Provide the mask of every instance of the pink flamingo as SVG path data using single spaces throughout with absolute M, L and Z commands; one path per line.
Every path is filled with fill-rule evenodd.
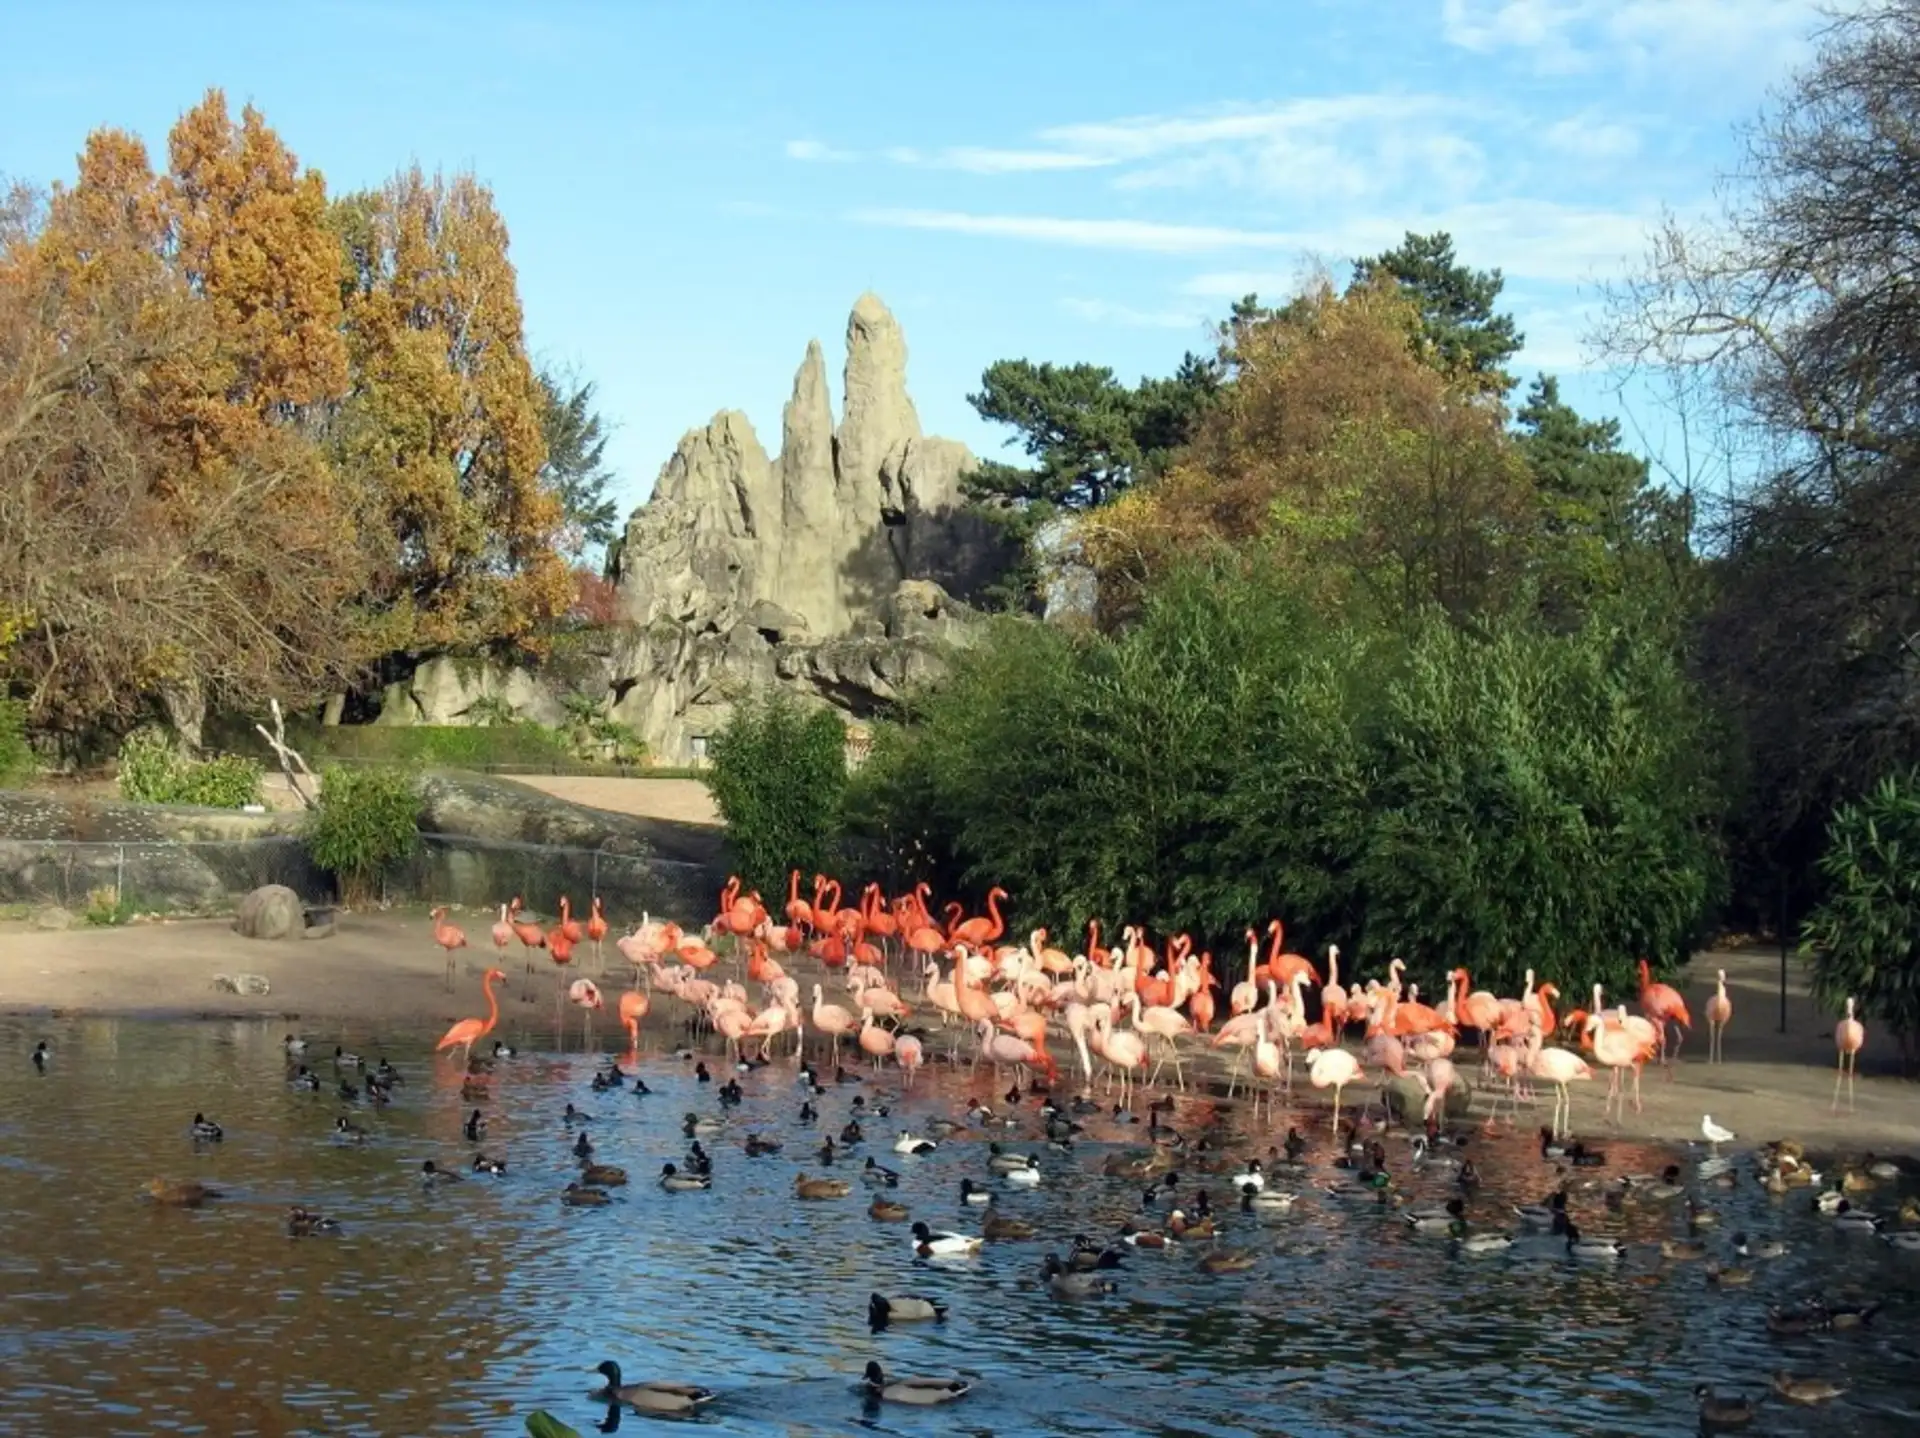
M 871 1058 L 876 1074 L 880 1070 L 883 1059 L 895 1053 L 896 1041 L 892 1032 L 876 1025 L 873 1010 L 865 1011 L 857 1037 L 860 1048 Z
M 1346 989 L 1339 982 L 1339 965 L 1340 951 L 1337 944 L 1328 944 L 1328 979 L 1321 989 L 1323 1023 L 1327 1023 L 1332 1034 L 1337 1036 L 1344 1032 L 1348 1017 L 1349 1001 Z
M 1342 1048 L 1310 1049 L 1306 1054 L 1309 1080 L 1315 1088 L 1334 1087 L 1336 1096 L 1333 1112 L 1333 1128 L 1338 1131 L 1339 1115 L 1344 1087 L 1364 1077 L 1360 1064 L 1352 1055 Z
M 1137 990 L 1129 996 L 1134 1030 L 1160 1038 L 1166 1050 L 1147 1081 L 1151 1087 L 1168 1057 L 1175 1063 L 1177 1083 L 1181 1089 L 1185 1088 L 1176 1039 L 1193 1032 L 1193 1024 L 1175 1008 L 1162 1005 L 1143 1006 Z
M 1215 1048 L 1231 1047 L 1236 1051 L 1230 1074 L 1228 1098 L 1233 1097 L 1240 1067 L 1245 1060 L 1248 1049 L 1254 1046 L 1264 1035 L 1267 1011 L 1263 1009 L 1234 1015 L 1212 1036 L 1211 1045 Z
M 895 1036 L 894 1057 L 905 1076 L 905 1087 L 911 1091 L 915 1075 L 924 1062 L 924 1053 L 921 1040 L 910 1034 L 901 1034 Z
M 1258 933 L 1250 927 L 1245 933 L 1249 946 L 1248 977 L 1234 986 L 1230 994 L 1230 1012 L 1235 1015 L 1249 1013 L 1259 1005 L 1260 988 L 1257 978 L 1260 943 Z
M 1469 971 L 1462 967 L 1453 970 L 1449 977 L 1456 986 L 1454 1016 L 1457 1023 L 1463 1023 L 1478 1030 L 1483 1057 L 1494 1033 L 1501 1027 L 1505 1014 L 1501 1000 L 1489 991 L 1482 990 L 1469 992 Z
M 839 1044 L 842 1038 L 855 1030 L 855 1021 L 850 1011 L 843 1006 L 824 1003 L 823 985 L 816 983 L 813 987 L 813 1004 L 811 1018 L 816 1029 L 830 1036 L 832 1040 L 832 1062 L 837 1066 Z
M 1416 1077 L 1426 1095 L 1423 1111 L 1423 1121 L 1430 1134 L 1438 1128 L 1439 1118 L 1444 1117 L 1444 1105 L 1446 1096 L 1456 1083 L 1458 1077 L 1456 1068 L 1449 1058 L 1438 1057 L 1428 1061 L 1423 1070 L 1417 1073 Z
M 434 941 L 443 949 L 445 956 L 445 986 L 448 992 L 452 992 L 455 974 L 455 949 L 468 947 L 467 937 L 459 927 L 446 921 L 447 909 L 443 906 L 432 909 Z
M 1639 999 L 1642 1011 L 1656 1026 L 1659 1036 L 1659 1057 L 1663 1063 L 1669 1062 L 1666 1048 L 1668 1023 L 1677 1024 L 1683 1030 L 1690 1030 L 1691 1020 L 1684 998 L 1672 986 L 1652 980 L 1649 961 L 1643 958 L 1638 961 L 1640 981 Z M 1677 1059 L 1685 1033 L 1675 1039 L 1672 1058 Z
M 508 906 L 504 903 L 499 906 L 499 916 L 491 929 L 491 938 L 496 949 L 502 956 L 514 937 L 514 930 L 508 919 Z
M 1857 1055 L 1864 1046 L 1865 1034 L 1864 1024 L 1855 1017 L 1856 999 L 1850 995 L 1845 1002 L 1845 1016 L 1835 1025 L 1834 1034 L 1838 1058 L 1838 1070 L 1833 1101 L 1834 1112 L 1838 1110 L 1841 1083 L 1844 1078 L 1847 1092 L 1849 1113 L 1855 1109 L 1855 1079 L 1857 1071 Z
M 1612 1071 L 1605 1112 L 1609 1121 L 1620 1122 L 1624 1114 L 1616 1114 L 1616 1105 L 1623 1110 L 1625 1094 L 1621 1081 L 1623 1072 L 1631 1070 L 1634 1075 L 1636 1112 L 1641 1111 L 1638 1090 L 1639 1070 L 1649 1050 L 1646 1043 L 1638 1039 L 1622 1025 L 1609 1023 L 1603 1015 L 1597 1012 L 1587 1017 L 1585 1035 L 1597 1061 Z
M 1275 1036 L 1280 1027 L 1277 1006 L 1270 1004 L 1253 1015 L 1245 1016 L 1254 1019 L 1257 1025 L 1253 1045 L 1252 1068 L 1249 1085 L 1254 1097 L 1255 1114 L 1257 1119 L 1261 1090 L 1261 1080 L 1265 1080 L 1270 1117 L 1282 1068 L 1282 1046 Z
M 1542 1047 L 1532 1054 L 1528 1066 L 1533 1075 L 1553 1084 L 1557 1092 L 1552 1129 L 1555 1138 L 1571 1130 L 1571 1098 L 1568 1085 L 1575 1081 L 1592 1079 L 1591 1068 L 1576 1054 L 1561 1047 Z
M 1008 1063 L 1015 1065 L 1018 1080 L 1024 1087 L 1028 1077 L 1027 1070 L 1036 1060 L 1036 1050 L 1030 1042 L 1015 1035 L 997 1031 L 991 1020 L 981 1019 L 975 1027 L 981 1038 L 980 1057 L 994 1066 L 997 1081 L 999 1066 Z
M 490 968 L 483 977 L 483 991 L 488 1007 L 486 1019 L 470 1018 L 455 1023 L 436 1045 L 436 1052 L 450 1048 L 460 1048 L 463 1067 L 470 1053 L 473 1044 L 493 1030 L 499 1018 L 497 999 L 492 986 L 497 982 L 505 983 L 506 973 L 498 968 Z
M 583 1046 L 591 1043 L 591 1025 L 593 1012 L 604 1008 L 602 997 L 596 984 L 591 980 L 583 977 L 573 981 L 568 990 L 567 996 L 570 1002 L 581 1008 L 583 1015 Z
M 1111 1025 L 1111 1008 L 1104 1007 L 1095 1010 L 1094 1048 L 1109 1067 L 1121 1076 L 1121 1105 L 1130 1106 L 1133 1071 L 1144 1067 L 1146 1059 L 1145 1037 L 1133 1030 L 1114 1030 Z
M 1710 1027 L 1710 1063 L 1723 1062 L 1723 1046 L 1724 1030 L 1732 1017 L 1733 1007 L 1727 988 L 1725 969 L 1719 969 L 1717 973 L 1716 992 L 1707 1002 L 1704 1012 Z
M 620 1023 L 629 1029 L 633 1044 L 637 1048 L 639 1026 L 650 1010 L 650 997 L 637 989 L 621 995 L 617 1010 Z
M 1504 1040 L 1491 1043 L 1486 1050 L 1485 1061 L 1506 1083 L 1506 1097 L 1511 1100 L 1516 1111 L 1519 1103 L 1518 1079 L 1521 1067 L 1521 1052 L 1513 1043 Z M 1501 1099 L 1496 1097 L 1486 1124 L 1486 1131 L 1491 1134 L 1495 1131 Z

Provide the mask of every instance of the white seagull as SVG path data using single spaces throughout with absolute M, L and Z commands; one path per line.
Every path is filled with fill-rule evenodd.
M 1701 1131 L 1708 1144 L 1715 1145 L 1733 1142 L 1736 1138 L 1736 1134 L 1715 1122 L 1710 1115 L 1703 1115 L 1701 1123 Z

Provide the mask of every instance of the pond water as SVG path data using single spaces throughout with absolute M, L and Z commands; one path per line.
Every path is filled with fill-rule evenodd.
M 744 1103 L 705 1144 L 716 1160 L 712 1192 L 666 1193 L 653 1180 L 663 1162 L 684 1160 L 683 1116 L 720 1114 L 716 1092 L 670 1051 L 642 1056 L 650 1097 L 588 1091 L 596 1054 L 526 1052 L 494 1075 L 483 1149 L 508 1159 L 508 1174 L 423 1191 L 421 1161 L 469 1170 L 456 1065 L 428 1063 L 426 1034 L 313 1033 L 321 1094 L 288 1088 L 280 1025 L 99 1020 L 0 1021 L 0 1205 L 10 1240 L 0 1248 L 0 1432 L 245 1435 L 516 1434 L 539 1407 L 590 1433 L 608 1414 L 588 1397 L 594 1363 L 613 1357 L 631 1378 L 673 1377 L 719 1390 L 699 1423 L 719 1433 L 1241 1434 L 1664 1434 L 1694 1431 L 1697 1381 L 1757 1394 L 1777 1368 L 1849 1384 L 1838 1402 L 1807 1409 L 1768 1399 L 1756 1432 L 1908 1432 L 1920 1411 L 1920 1257 L 1838 1232 L 1800 1193 L 1771 1199 L 1744 1172 L 1738 1189 L 1696 1188 L 1722 1220 L 1705 1240 L 1727 1262 L 1734 1229 L 1790 1245 L 1745 1287 L 1720 1289 L 1658 1247 L 1686 1230 L 1674 1206 L 1607 1211 L 1595 1190 L 1574 1194 L 1578 1221 L 1633 1245 L 1620 1263 L 1577 1262 L 1545 1235 L 1484 1256 L 1414 1233 L 1385 1208 L 1306 1193 L 1283 1219 L 1222 1207 L 1219 1244 L 1259 1255 L 1251 1271 L 1212 1276 L 1196 1267 L 1204 1245 L 1130 1254 L 1113 1297 L 1062 1302 L 1037 1281 L 1042 1257 L 1082 1232 L 1103 1239 L 1140 1212 L 1142 1183 L 1100 1174 L 1105 1155 L 1144 1144 L 1146 1130 L 1094 1119 L 1070 1156 L 1031 1141 L 1046 1174 L 1037 1190 L 1000 1190 L 1000 1211 L 1032 1221 L 1041 1236 L 959 1260 L 914 1261 L 903 1225 L 873 1221 L 857 1171 L 867 1152 L 904 1175 L 896 1196 L 934 1226 L 978 1232 L 980 1211 L 958 1204 L 960 1178 L 988 1179 L 982 1130 L 919 1158 L 893 1154 L 891 1138 L 991 1091 L 987 1076 L 934 1067 L 832 1172 L 856 1182 L 845 1200 L 797 1204 L 792 1184 L 862 1091 L 874 1102 L 895 1083 L 828 1086 L 817 1125 L 799 1121 L 804 1092 L 787 1063 L 743 1075 Z M 1553 1173 L 1524 1134 L 1470 1143 L 1485 1179 L 1467 1214 L 1487 1229 L 1515 1227 L 1506 1203 L 1541 1199 Z M 335 1142 L 334 1042 L 390 1057 L 406 1078 L 390 1108 L 350 1107 L 366 1143 Z M 1768 1335 L 1766 1306 L 1855 1287 L 1886 1302 L 1865 1330 L 1789 1339 Z M 979 1387 L 956 1407 L 863 1406 L 855 1380 L 873 1357 L 891 1372 L 977 1374 Z M 576 1170 L 561 1112 L 569 1100 L 590 1112 L 597 1160 L 626 1166 L 634 1181 L 603 1208 L 565 1208 L 558 1195 Z M 949 1321 L 868 1331 L 865 1300 L 874 1291 L 928 1293 L 952 1305 Z M 143 1193 L 154 1176 L 216 1184 L 226 1196 L 196 1211 L 155 1205 Z M 1595 1178 L 1681 1161 L 1691 1176 L 1701 1154 L 1615 1143 Z M 1385 1141 L 1412 1198 L 1448 1197 L 1449 1177 L 1413 1170 L 1397 1135 Z M 340 1220 L 338 1236 L 289 1238 L 284 1220 L 295 1202 Z M 1312 1184 L 1334 1178 L 1324 1107 L 1300 1116 L 1314 1141 Z M 1196 1135 L 1211 1116 L 1244 1125 L 1248 1114 L 1190 1098 L 1174 1121 Z M 223 1142 L 195 1145 L 187 1132 L 196 1109 L 226 1126 Z M 750 1129 L 785 1140 L 784 1153 L 749 1159 L 741 1142 Z M 41 1037 L 56 1053 L 43 1077 L 26 1057 Z M 1222 1198 L 1227 1180 L 1200 1174 L 1182 1183 Z M 1901 1193 L 1891 1186 L 1861 1200 L 1891 1212 Z M 627 1414 L 630 1432 L 661 1421 Z

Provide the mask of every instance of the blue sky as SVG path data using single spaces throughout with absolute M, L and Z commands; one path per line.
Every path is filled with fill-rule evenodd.
M 1469 263 L 1502 267 L 1528 345 L 1521 366 L 1559 371 L 1575 401 L 1671 436 L 1648 395 L 1584 364 L 1597 286 L 1635 261 L 1661 208 L 1701 216 L 1740 148 L 1736 130 L 1805 54 L 1819 18 L 1812 0 L 1023 0 L 711 3 L 36 4 L 5 0 L 0 14 L 14 54 L 36 58 L 0 88 L 0 175 L 41 182 L 66 177 L 89 128 L 124 126 L 163 156 L 165 130 L 211 84 L 260 107 L 299 156 L 340 189 L 373 185 L 404 164 L 472 170 L 492 186 L 509 225 L 534 352 L 599 382 L 627 498 L 640 499 L 681 433 L 725 407 L 746 409 L 769 448 L 807 339 L 821 338 L 836 376 L 848 308 L 869 287 L 894 307 L 910 342 L 910 385 L 926 428 L 995 454 L 1005 433 L 980 423 L 964 400 L 985 365 L 1001 357 L 1107 362 L 1126 378 L 1169 371 L 1238 294 L 1284 295 L 1312 268 L 1390 246 L 1408 229 L 1450 229 Z

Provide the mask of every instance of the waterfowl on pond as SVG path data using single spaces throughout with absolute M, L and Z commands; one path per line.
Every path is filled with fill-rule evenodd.
M 353 1122 L 343 1114 L 337 1118 L 334 1132 L 341 1141 L 356 1143 L 364 1142 L 367 1136 L 367 1129 Z
M 1094 1270 L 1068 1270 L 1056 1254 L 1049 1253 L 1042 1264 L 1042 1279 L 1055 1296 L 1065 1298 L 1080 1298 L 1115 1292 L 1118 1287 L 1112 1281 L 1098 1277 Z
M 1503 1251 L 1513 1246 L 1514 1240 L 1512 1235 L 1495 1232 L 1457 1234 L 1460 1251 L 1470 1254 L 1486 1254 Z
M 916 1221 L 911 1229 L 914 1252 L 921 1258 L 967 1255 L 977 1253 L 985 1244 L 982 1236 L 965 1235 L 950 1231 L 934 1231 L 923 1221 Z
M 1024 1221 L 1000 1215 L 990 1206 L 982 1217 L 982 1233 L 985 1238 L 996 1240 L 1018 1240 L 1031 1238 L 1036 1234 L 1033 1225 Z
M 464 1137 L 471 1142 L 478 1142 L 484 1137 L 486 1130 L 486 1121 L 481 1110 L 476 1108 L 471 1113 L 463 1126 Z
M 1613 1237 L 1585 1236 L 1575 1224 L 1567 1223 L 1564 1228 L 1567 1252 L 1570 1256 L 1588 1259 L 1619 1259 L 1627 1253 L 1626 1245 Z
M 295 1072 L 288 1081 L 290 1086 L 298 1091 L 317 1092 L 320 1087 L 320 1079 L 305 1064 L 298 1066 Z
M 662 1188 L 673 1192 L 706 1190 L 711 1188 L 712 1180 L 711 1175 L 680 1172 L 672 1162 L 663 1165 L 659 1183 Z
M 364 1061 L 359 1055 L 346 1051 L 342 1047 L 337 1045 L 334 1056 L 334 1063 L 337 1068 L 359 1069 L 364 1067 Z
M 294 1206 L 289 1209 L 287 1224 L 288 1235 L 295 1237 L 332 1234 L 340 1232 L 340 1225 L 334 1220 L 300 1206 Z
M 592 1163 L 583 1166 L 580 1178 L 582 1184 L 594 1187 L 603 1187 L 626 1186 L 629 1181 L 626 1169 L 616 1166 Z
M 1257 1260 L 1256 1256 L 1243 1250 L 1217 1249 L 1207 1252 L 1200 1260 L 1198 1266 L 1202 1272 L 1214 1274 L 1245 1271 L 1254 1267 Z
M 897 1187 L 901 1178 L 898 1173 L 879 1164 L 873 1157 L 869 1156 L 866 1160 L 862 1173 L 863 1180 L 868 1186 L 879 1187 Z
M 489 1156 L 484 1153 L 475 1153 L 472 1163 L 473 1171 L 497 1176 L 505 1174 L 507 1166 L 504 1160 Z
M 1725 1266 L 1710 1258 L 1703 1266 L 1703 1272 L 1708 1282 L 1721 1287 L 1743 1286 L 1752 1282 L 1754 1275 L 1752 1269 Z
M 839 1137 L 842 1146 L 851 1146 L 860 1144 L 864 1142 L 864 1132 L 857 1120 L 850 1120 L 842 1129 Z
M 456 1172 L 440 1169 L 433 1159 L 423 1161 L 421 1168 L 421 1179 L 423 1187 L 431 1188 L 453 1184 L 464 1180 L 464 1176 Z
M 570 1182 L 562 1194 L 562 1202 L 569 1206 L 604 1206 L 611 1202 L 610 1196 L 603 1190 L 584 1186 L 576 1182 Z
M 1755 1416 L 1756 1404 L 1746 1397 L 1723 1397 L 1716 1395 L 1712 1386 L 1702 1383 L 1694 1389 L 1701 1426 L 1709 1430 L 1727 1430 L 1747 1426 Z
M 911 1215 L 908 1205 L 876 1196 L 871 1202 L 868 1211 L 871 1218 L 882 1222 L 904 1221 Z
M 688 1414 L 718 1398 L 715 1392 L 701 1386 L 671 1381 L 654 1380 L 624 1384 L 620 1366 L 611 1360 L 600 1363 L 594 1370 L 606 1379 L 606 1385 L 588 1395 L 597 1400 L 625 1405 L 638 1411 L 665 1414 Z
M 782 1141 L 764 1137 L 758 1134 L 750 1133 L 746 1138 L 743 1145 L 745 1153 L 750 1157 L 766 1156 L 780 1152 L 783 1146 Z
M 956 1400 L 972 1390 L 973 1384 L 962 1378 L 908 1377 L 888 1379 L 878 1362 L 870 1361 L 866 1364 L 862 1384 L 869 1396 L 886 1401 L 919 1406 L 931 1406 Z
M 870 1295 L 868 1310 L 870 1326 L 880 1328 L 891 1322 L 944 1321 L 949 1311 L 948 1304 L 915 1294 L 886 1296 L 876 1292 Z
M 725 1125 L 721 1120 L 710 1118 L 702 1118 L 689 1111 L 685 1116 L 682 1127 L 686 1137 L 713 1136 L 723 1132 Z
M 147 1189 L 148 1196 L 154 1201 L 168 1206 L 197 1207 L 208 1201 L 222 1196 L 221 1191 L 194 1180 L 171 1182 L 156 1177 L 148 1182 Z
M 1256 1158 L 1249 1161 L 1245 1169 L 1233 1175 L 1228 1179 L 1236 1192 L 1242 1192 L 1249 1187 L 1259 1190 L 1265 1187 L 1266 1177 L 1260 1160 Z
M 1024 1166 L 1006 1172 L 1003 1176 L 1004 1180 L 1010 1187 L 1036 1187 L 1042 1182 L 1042 1173 L 1037 1156 L 1029 1156 Z
M 588 1134 L 583 1130 L 578 1136 L 571 1150 L 574 1157 L 583 1161 L 589 1158 L 594 1151 L 594 1146 Z
M 1689 1261 L 1706 1258 L 1707 1253 L 1706 1245 L 1698 1240 L 1680 1240 L 1666 1239 L 1661 1242 L 1660 1249 L 1663 1258 L 1676 1261 Z
M 283 1048 L 288 1057 L 298 1057 L 307 1051 L 308 1043 L 306 1039 L 288 1033 L 283 1040 Z
M 1248 1187 L 1242 1191 L 1242 1206 L 1248 1209 L 1269 1212 L 1282 1212 L 1290 1210 L 1297 1199 L 1297 1194 L 1277 1189 Z
M 795 1179 L 795 1196 L 804 1200 L 821 1200 L 843 1198 L 850 1192 L 850 1183 L 844 1180 L 809 1176 L 802 1172 Z
M 1402 1213 L 1402 1220 L 1417 1233 L 1431 1235 L 1443 1235 L 1452 1234 L 1454 1224 L 1462 1220 L 1464 1215 L 1464 1205 L 1462 1200 L 1456 1197 L 1447 1200 L 1438 1211 L 1427 1209 L 1414 1209 Z
M 195 1141 L 221 1141 L 223 1137 L 223 1129 L 218 1123 L 207 1119 L 203 1113 L 196 1112 L 192 1121 L 191 1134 Z
M 993 1198 L 991 1192 L 975 1183 L 971 1178 L 962 1178 L 960 1182 L 960 1197 L 963 1205 L 974 1206 L 984 1206 L 989 1204 Z
M 492 1044 L 491 1055 L 495 1060 L 510 1059 L 516 1056 L 517 1050 L 513 1047 L 500 1041 L 496 1041 Z
M 563 1112 L 563 1124 L 568 1126 L 587 1123 L 593 1121 L 593 1115 L 578 1108 L 568 1101 Z
M 1743 1232 L 1736 1232 L 1732 1238 L 1734 1252 L 1740 1257 L 1763 1260 L 1775 1259 L 1784 1255 L 1788 1251 L 1786 1243 L 1776 1240 L 1753 1241 Z
M 922 1155 L 934 1152 L 938 1145 L 935 1141 L 915 1136 L 909 1131 L 902 1131 L 892 1148 L 895 1152 L 908 1155 Z
M 1772 1376 L 1772 1390 L 1787 1401 L 1803 1405 L 1814 1405 L 1842 1396 L 1847 1390 L 1846 1386 L 1818 1376 L 1797 1377 L 1780 1370 Z
M 1882 1241 L 1903 1252 L 1920 1253 L 1920 1230 L 1901 1230 L 1880 1234 Z

